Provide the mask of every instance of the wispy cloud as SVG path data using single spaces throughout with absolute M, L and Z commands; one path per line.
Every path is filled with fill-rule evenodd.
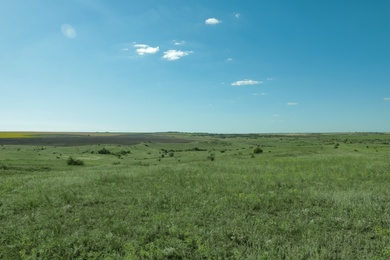
M 185 44 L 185 41 L 179 41 L 175 40 L 174 42 L 173 40 L 173 44 L 177 46 L 180 46 Z
M 390 97 L 387 97 L 383 99 L 386 101 L 390 101 Z
M 159 50 L 159 46 L 155 47 L 152 47 L 148 45 L 144 44 L 134 44 L 133 47 L 137 49 L 136 50 L 137 54 L 143 56 L 141 55 L 148 54 L 154 54 L 158 52 Z
M 224 61 L 228 62 L 232 62 L 233 60 L 233 58 L 228 58 Z
M 288 102 L 287 105 L 290 106 L 295 106 L 299 104 L 295 102 L 294 102 Z
M 240 13 L 236 13 L 235 16 L 237 18 L 238 18 L 242 15 Z
M 274 80 L 274 78 L 272 77 L 270 77 L 265 80 L 270 81 Z
M 260 81 L 258 81 L 246 79 L 244 80 L 242 80 L 231 83 L 232 86 L 238 86 L 253 85 L 257 85 L 263 83 Z
M 67 24 L 62 24 L 61 29 L 62 32 L 64 36 L 71 39 L 76 37 L 77 35 L 76 31 L 71 25 Z
M 263 96 L 267 94 L 263 92 L 259 93 L 254 93 L 251 95 L 256 96 Z
M 222 22 L 222 21 L 219 20 L 215 18 L 209 18 L 205 20 L 205 24 L 210 25 L 216 25 Z
M 172 61 L 177 60 L 194 52 L 190 51 L 186 51 L 176 50 L 169 50 L 165 52 L 164 53 L 163 58 L 167 60 Z

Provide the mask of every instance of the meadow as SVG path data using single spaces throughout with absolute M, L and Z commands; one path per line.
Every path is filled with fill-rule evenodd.
M 144 134 L 54 134 L 44 133 L 32 135 L 0 133 L 0 186 L 0 259 L 390 259 L 390 133 L 306 134 L 249 134 L 245 135 L 174 133 Z

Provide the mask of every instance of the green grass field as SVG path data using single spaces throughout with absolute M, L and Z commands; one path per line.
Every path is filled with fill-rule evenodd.
M 162 137 L 188 141 L 174 142 L 143 141 L 133 145 L 101 144 L 73 146 L 18 145 L 0 145 L 0 259 L 390 259 L 390 135 L 373 133 L 347 134 L 271 135 L 222 135 L 166 133 L 158 135 L 160 141 Z M 66 164 L 69 157 L 82 161 L 84 166 Z

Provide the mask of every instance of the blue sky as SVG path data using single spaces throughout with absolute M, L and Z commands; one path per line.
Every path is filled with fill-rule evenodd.
M 110 131 L 143 132 L 168 131 L 233 133 L 252 133 L 390 131 L 390 1 L 336 0 L 323 1 L 297 0 L 254 1 L 250 0 L 164 0 L 137 1 L 81 0 L 54 1 L 50 0 L 1 0 L 0 5 L 0 131 Z

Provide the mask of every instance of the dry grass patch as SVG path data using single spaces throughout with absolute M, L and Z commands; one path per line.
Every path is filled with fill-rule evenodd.
M 23 132 L 0 132 L 0 138 L 32 138 L 36 137 L 36 135 L 31 133 Z

